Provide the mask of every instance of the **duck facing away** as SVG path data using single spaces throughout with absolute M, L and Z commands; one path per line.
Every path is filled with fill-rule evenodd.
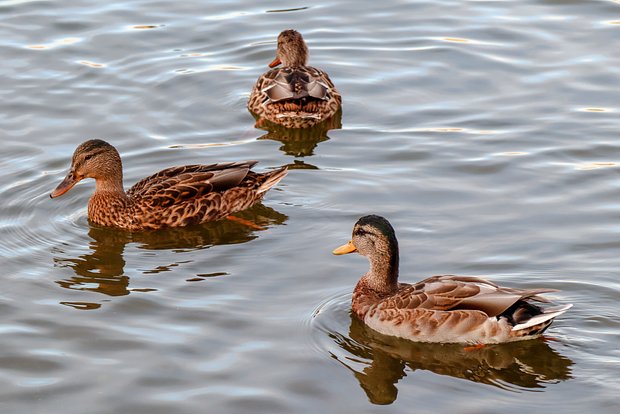
M 248 103 L 248 109 L 259 117 L 288 128 L 307 128 L 320 123 L 332 117 L 339 109 L 341 105 L 341 97 L 327 74 L 321 70 L 307 65 L 308 55 L 308 49 L 302 35 L 297 31 L 291 29 L 281 32 L 278 38 L 276 57 L 268 66 L 273 69 L 260 76 L 253 88 Z M 281 64 L 281 68 L 274 68 Z
M 131 231 L 183 226 L 218 220 L 249 207 L 261 200 L 265 192 L 278 183 L 288 172 L 285 167 L 265 173 L 249 171 L 258 161 L 231 162 L 207 165 L 189 165 L 167 168 L 138 182 L 126 192 L 124 191 L 121 158 L 115 147 L 102 140 L 93 139 L 79 145 L 73 155 L 70 170 L 65 178 L 49 196 L 53 198 L 63 195 L 82 179 L 91 178 L 96 179 L 96 189 L 88 204 L 88 219 L 94 223 L 102 226 L 122 228 Z
M 414 284 L 398 283 L 399 252 L 397 240 L 393 228 L 385 218 L 373 215 L 361 217 L 354 227 L 351 241 L 332 252 L 337 255 L 357 252 L 367 257 L 370 263 L 370 269 L 359 281 L 354 290 L 352 300 L 352 311 L 362 321 L 371 328 L 383 334 L 400 337 L 419 342 L 466 343 L 499 343 L 532 338 L 541 335 L 549 326 L 554 318 L 568 310 L 572 304 L 544 309 L 533 302 L 550 302 L 539 294 L 556 291 L 551 289 L 533 289 L 523 290 L 502 287 L 477 277 L 445 275 L 431 277 Z

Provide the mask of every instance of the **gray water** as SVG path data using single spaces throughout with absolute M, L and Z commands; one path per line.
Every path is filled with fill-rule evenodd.
M 620 1 L 388 1 L 293 3 L 284 2 L 38 1 L 0 0 L 0 77 L 2 150 L 0 160 L 0 248 L 3 286 L 0 292 L 0 413 L 316 413 L 323 412 L 616 413 L 620 411 L 620 254 L 619 159 Z M 573 303 L 575 307 L 556 321 L 544 339 L 467 351 L 460 346 L 414 344 L 379 336 L 350 317 L 350 293 L 368 262 L 357 255 L 333 257 L 330 250 L 348 240 L 354 221 L 368 212 L 386 216 L 396 229 L 401 249 L 401 280 L 414 281 L 435 274 L 479 275 L 509 287 L 559 289 L 550 295 L 558 304 Z M 88 225 L 85 208 L 94 183 L 85 181 L 61 198 L 49 200 L 49 192 L 63 179 L 76 145 L 95 136 L 116 145 L 123 157 L 126 187 L 166 166 L 257 158 L 258 171 L 289 164 L 291 173 L 255 207 L 239 215 L 264 227 L 261 231 L 230 221 L 137 235 Z M 342 128 L 298 134 L 257 129 L 245 106 L 252 85 L 273 58 L 277 33 L 286 28 L 300 29 L 309 44 L 312 64 L 327 71 L 343 95 Z

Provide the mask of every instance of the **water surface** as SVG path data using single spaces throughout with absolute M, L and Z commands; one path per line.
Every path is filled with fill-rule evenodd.
M 620 5 L 617 1 L 387 1 L 295 3 L 284 2 L 38 1 L 0 1 L 0 75 L 2 150 L 0 158 L 0 229 L 3 288 L 0 292 L 0 411 L 8 413 L 131 413 L 264 412 L 269 413 L 366 412 L 426 412 L 619 412 L 620 296 L 619 108 L 620 60 L 617 45 Z M 484 276 L 497 283 L 520 288 L 552 287 L 554 301 L 576 305 L 550 328 L 545 339 L 469 352 L 457 346 L 412 344 L 380 336 L 354 321 L 349 314 L 350 291 L 368 264 L 360 256 L 333 257 L 330 250 L 346 241 L 357 218 L 370 212 L 388 217 L 396 229 L 401 249 L 401 278 L 409 282 L 442 273 Z M 239 216 L 259 224 L 261 231 L 231 221 L 140 235 L 89 226 L 85 208 L 94 183 L 85 181 L 61 198 L 49 200 L 49 193 L 63 178 L 76 145 L 95 136 L 116 145 L 123 157 L 126 187 L 168 165 L 258 159 L 258 170 L 288 165 L 292 171 L 262 202 Z M 276 35 L 286 27 L 301 30 L 310 46 L 311 64 L 326 69 L 344 97 L 343 113 L 333 129 L 300 134 L 257 129 L 245 105 L 254 81 L 274 56 Z

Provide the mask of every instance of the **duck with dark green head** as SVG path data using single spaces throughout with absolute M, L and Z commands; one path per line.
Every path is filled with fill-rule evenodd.
M 420 342 L 465 343 L 500 343 L 533 338 L 541 335 L 550 325 L 553 319 L 567 311 L 572 305 L 543 308 L 534 302 L 543 303 L 550 302 L 539 294 L 555 291 L 551 289 L 517 289 L 502 287 L 477 277 L 447 275 L 433 276 L 414 284 L 398 283 L 399 249 L 394 229 L 385 218 L 373 214 L 360 218 L 354 226 L 351 241 L 332 252 L 337 255 L 357 252 L 367 257 L 370 263 L 370 269 L 359 281 L 354 290 L 352 300 L 352 310 L 357 317 L 371 328 L 381 333 Z

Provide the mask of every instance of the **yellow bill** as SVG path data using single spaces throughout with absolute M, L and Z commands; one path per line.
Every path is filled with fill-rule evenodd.
M 357 251 L 357 249 L 353 244 L 351 240 L 348 243 L 335 249 L 331 252 L 335 255 L 342 255 L 352 253 Z

